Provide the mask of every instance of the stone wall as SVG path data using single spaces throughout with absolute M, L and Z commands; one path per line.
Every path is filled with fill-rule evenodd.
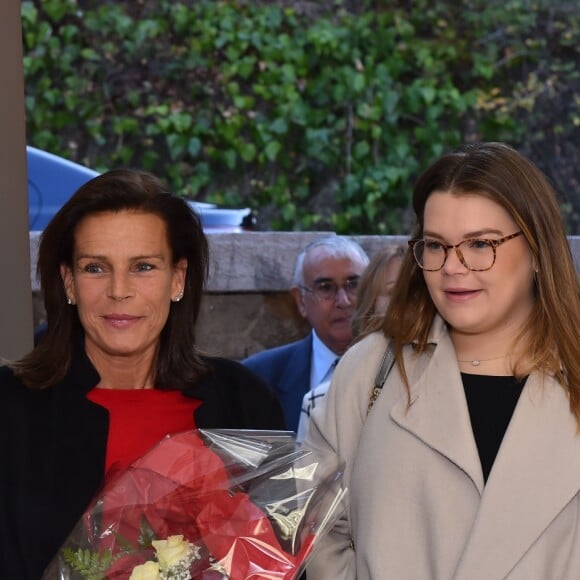
M 211 271 L 198 328 L 199 345 L 207 352 L 236 359 L 241 359 L 252 353 L 297 339 L 307 334 L 309 329 L 300 316 L 287 290 L 291 284 L 296 257 L 305 245 L 316 239 L 334 234 L 327 232 L 254 232 L 250 233 L 208 233 L 211 252 Z M 352 236 L 371 255 L 379 248 L 406 242 L 407 237 L 393 236 Z M 36 253 L 38 234 L 33 232 L 31 236 L 32 277 L 35 324 L 40 323 L 45 316 L 35 275 Z M 577 264 L 580 264 L 580 237 L 572 237 L 570 242 Z
M 224 354 L 239 359 L 258 351 L 304 337 L 310 329 L 300 316 L 288 291 L 293 275 L 297 255 L 310 241 L 333 234 L 326 232 L 293 233 L 288 232 L 256 232 L 241 234 L 209 234 L 212 251 L 212 269 L 205 304 L 199 326 L 199 343 L 208 349 L 224 348 Z M 353 238 L 371 255 L 380 247 L 405 241 L 404 237 L 361 236 Z

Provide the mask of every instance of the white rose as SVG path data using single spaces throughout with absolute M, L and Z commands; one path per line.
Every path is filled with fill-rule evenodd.
M 141 565 L 137 565 L 133 570 L 129 579 L 130 580 L 161 580 L 160 570 L 158 562 L 149 561 Z
M 156 551 L 158 560 L 162 570 L 179 564 L 182 560 L 186 559 L 190 551 L 191 544 L 186 540 L 183 539 L 183 535 L 173 535 L 175 536 L 170 536 L 165 540 L 160 540 L 152 541 L 152 544 Z

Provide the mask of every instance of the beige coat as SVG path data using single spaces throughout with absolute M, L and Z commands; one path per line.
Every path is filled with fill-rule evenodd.
M 365 417 L 370 388 L 387 342 L 379 333 L 368 337 L 350 349 L 340 361 L 324 405 L 314 410 L 307 445 L 338 455 L 346 464 L 345 485 L 350 488 L 351 509 L 323 544 L 308 570 L 308 580 L 368 579 L 377 580 L 580 580 L 580 437 L 564 391 L 554 380 L 534 373 L 527 380 L 485 487 L 460 375 L 453 347 L 443 321 L 437 319 L 431 332 L 432 352 L 416 356 L 410 347 L 404 354 L 411 385 L 411 406 L 407 409 L 407 397 L 396 366 L 369 416 Z M 349 546 L 352 534 L 355 550 Z

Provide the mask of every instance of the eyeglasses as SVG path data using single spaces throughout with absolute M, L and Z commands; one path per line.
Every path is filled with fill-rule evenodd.
M 413 252 L 414 258 L 421 269 L 428 271 L 437 271 L 442 269 L 448 257 L 449 250 L 454 249 L 462 265 L 470 271 L 485 271 L 492 268 L 496 260 L 496 250 L 498 246 L 522 234 L 519 230 L 518 232 L 505 236 L 499 239 L 489 239 L 479 238 L 467 239 L 455 245 L 446 245 L 437 240 L 429 239 L 415 239 L 408 242 Z
M 300 285 L 301 290 L 311 293 L 318 301 L 326 301 L 335 300 L 340 289 L 343 289 L 349 298 L 352 299 L 356 297 L 356 295 L 359 283 L 359 278 L 352 278 L 347 280 L 343 285 L 339 285 L 332 281 L 325 280 L 314 283 L 313 288 L 309 288 L 305 286 Z

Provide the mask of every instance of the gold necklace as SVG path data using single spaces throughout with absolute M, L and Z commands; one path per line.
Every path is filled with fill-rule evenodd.
M 480 366 L 482 362 L 486 362 L 503 359 L 507 357 L 509 355 L 504 355 L 500 356 L 486 359 L 482 359 L 476 358 L 475 359 L 463 360 L 457 359 L 459 363 L 471 363 L 472 366 L 476 367 Z

